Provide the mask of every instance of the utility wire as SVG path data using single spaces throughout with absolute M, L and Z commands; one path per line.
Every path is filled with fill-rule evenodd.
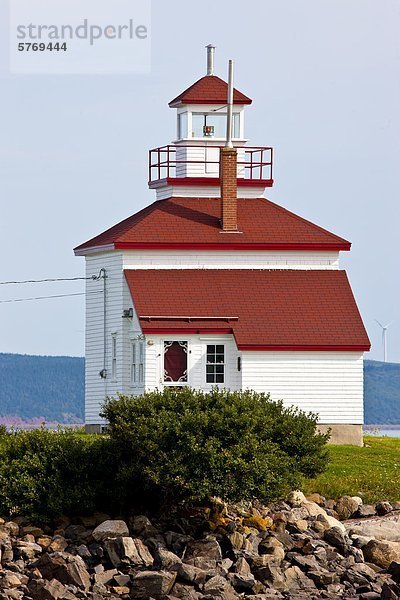
M 93 280 L 97 277 L 93 276 L 90 276 L 92 277 L 83 277 L 61 278 L 50 278 L 34 280 L 11 281 L 8 281 L 0 282 L 0 286 L 1 285 L 22 284 L 35 283 L 54 282 L 69 281 L 88 280 Z
M 0 304 L 9 303 L 21 302 L 30 301 L 42 300 L 46 299 L 61 298 L 77 296 L 81 296 L 93 294 L 103 294 L 103 290 L 99 291 L 91 292 L 88 292 L 86 295 L 85 292 L 79 293 L 64 294 L 56 295 L 44 296 L 27 298 L 23 298 L 4 300 L 0 300 Z

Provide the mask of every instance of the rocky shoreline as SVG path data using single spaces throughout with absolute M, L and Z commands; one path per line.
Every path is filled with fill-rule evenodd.
M 335 502 L 314 494 L 307 498 L 300 492 L 293 492 L 287 500 L 267 507 L 257 502 L 227 505 L 216 498 L 209 506 L 191 510 L 173 517 L 150 521 L 147 516 L 137 515 L 125 520 L 117 519 L 101 514 L 73 519 L 61 517 L 55 529 L 36 527 L 20 517 L 11 522 L 0 519 L 0 548 L 1 552 L 0 599 L 8 600 L 141 599 L 195 600 L 222 599 L 276 600 L 283 599 L 348 599 L 371 600 L 400 598 L 400 524 L 396 527 L 397 512 L 400 506 L 382 502 L 374 506 L 364 505 L 360 498 L 346 496 Z

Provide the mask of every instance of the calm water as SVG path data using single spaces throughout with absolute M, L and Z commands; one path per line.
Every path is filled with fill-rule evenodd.
M 370 430 L 364 431 L 364 435 L 368 435 L 372 434 L 377 437 L 384 436 L 399 438 L 400 438 L 400 429 L 391 429 L 377 428 L 376 433 L 374 432 L 376 431 L 372 432 Z

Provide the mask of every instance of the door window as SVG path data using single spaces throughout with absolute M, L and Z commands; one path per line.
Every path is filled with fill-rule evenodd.
M 164 341 L 164 383 L 172 385 L 176 384 L 185 383 L 188 381 L 187 374 L 188 341 Z

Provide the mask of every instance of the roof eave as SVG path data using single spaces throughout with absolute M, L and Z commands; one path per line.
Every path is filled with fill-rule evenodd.
M 106 251 L 115 250 L 116 248 L 115 244 L 111 242 L 111 244 L 100 245 L 96 246 L 80 246 L 76 247 L 73 251 L 74 251 L 75 256 L 83 256 L 97 253 Z
M 218 101 L 209 99 L 194 100 L 192 99 L 187 101 L 177 100 L 172 101 L 167 105 L 171 108 L 178 108 L 182 106 L 197 105 L 216 105 L 220 106 L 226 104 L 226 100 L 222 100 Z M 250 99 L 246 100 L 242 99 L 243 100 L 233 100 L 233 105 L 245 106 L 251 105 L 253 101 Z
M 352 243 L 348 242 L 327 244 L 309 244 L 287 243 L 279 244 L 257 243 L 227 243 L 223 242 L 207 243 L 189 243 L 183 242 L 175 243 L 163 242 L 159 243 L 153 242 L 128 242 L 118 241 L 114 243 L 114 249 L 125 250 L 137 250 L 141 249 L 164 250 L 170 249 L 181 250 L 255 250 L 288 250 L 323 251 L 349 251 Z
M 370 344 L 348 345 L 266 345 L 244 344 L 238 344 L 238 349 L 242 351 L 350 351 L 365 352 L 369 351 L 371 347 Z

